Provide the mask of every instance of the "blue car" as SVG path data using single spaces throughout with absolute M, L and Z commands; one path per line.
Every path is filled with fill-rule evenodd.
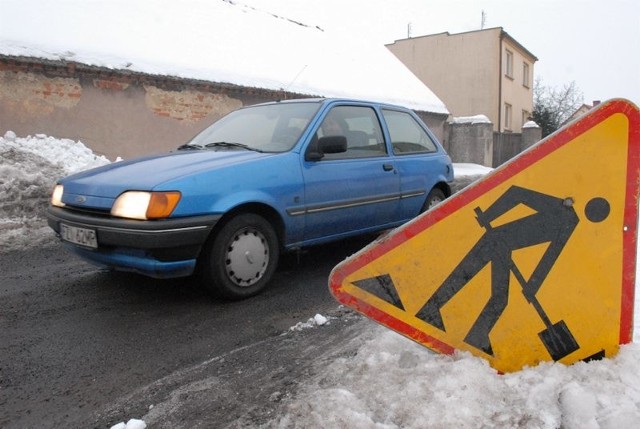
M 451 160 L 432 133 L 413 111 L 398 106 L 345 99 L 300 99 L 254 105 L 231 112 L 173 152 L 114 163 L 66 177 L 56 184 L 47 213 L 48 223 L 67 247 L 88 261 L 116 270 L 132 271 L 158 278 L 186 276 L 197 273 L 206 288 L 221 297 L 239 299 L 255 295 L 267 285 L 275 270 L 282 252 L 399 226 L 448 197 L 453 174 Z

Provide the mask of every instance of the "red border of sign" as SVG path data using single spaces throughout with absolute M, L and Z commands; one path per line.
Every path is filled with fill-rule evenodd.
M 622 99 L 614 99 L 601 104 L 580 118 L 548 137 L 510 161 L 421 217 L 394 231 L 389 237 L 362 251 L 336 267 L 331 274 L 329 285 L 331 292 L 338 301 L 395 330 L 421 343 L 447 354 L 453 353 L 454 348 L 418 330 L 412 326 L 349 294 L 342 289 L 343 280 L 354 272 L 385 254 L 413 237 L 522 171 L 532 164 L 558 149 L 613 115 L 620 113 L 625 114 L 629 121 L 627 180 L 624 221 L 628 229 L 623 240 L 623 268 L 621 314 L 619 344 L 632 342 L 634 297 L 636 274 L 636 260 L 638 216 L 638 196 L 640 189 L 640 109 L 630 102 Z

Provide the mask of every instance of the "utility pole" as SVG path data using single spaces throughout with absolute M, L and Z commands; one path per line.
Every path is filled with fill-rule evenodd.
M 486 20 L 486 14 L 484 10 L 482 10 L 481 15 L 481 30 L 484 29 Z

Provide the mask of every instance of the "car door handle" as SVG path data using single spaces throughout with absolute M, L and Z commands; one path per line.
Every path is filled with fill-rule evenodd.
M 386 171 L 392 171 L 394 168 L 395 167 L 391 164 L 383 164 L 383 170 Z

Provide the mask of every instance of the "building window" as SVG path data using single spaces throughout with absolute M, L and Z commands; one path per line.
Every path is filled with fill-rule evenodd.
M 522 125 L 526 124 L 530 119 L 531 117 L 531 113 L 525 110 L 522 110 Z
M 504 124 L 505 130 L 511 130 L 512 128 L 512 105 L 505 103 L 505 107 L 504 116 L 505 114 L 504 120 L 505 118 Z
M 531 87 L 530 86 L 529 64 L 525 62 L 523 64 L 523 86 L 527 88 Z
M 513 54 L 510 50 L 506 50 L 505 61 L 505 75 L 510 78 L 513 78 Z

